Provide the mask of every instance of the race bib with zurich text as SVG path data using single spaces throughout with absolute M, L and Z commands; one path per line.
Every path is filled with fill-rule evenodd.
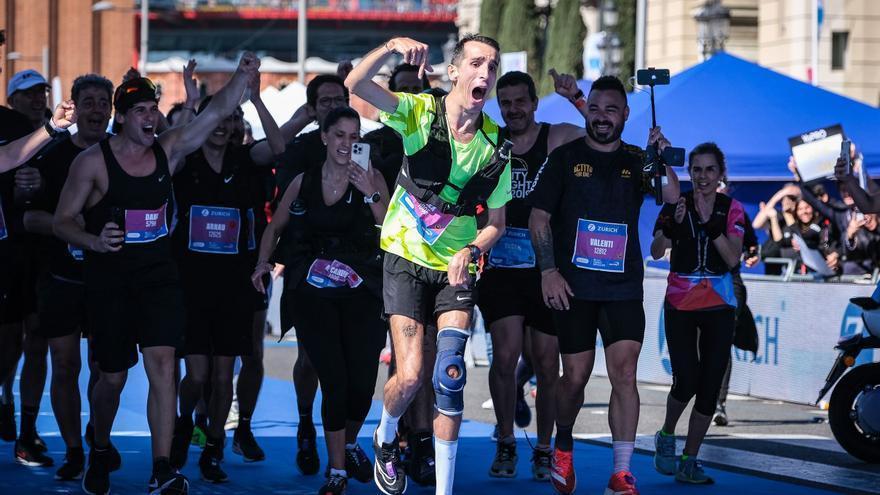
M 594 221 L 586 219 L 578 219 L 577 231 L 572 262 L 576 267 L 589 270 L 623 273 L 625 265 L 625 258 L 627 239 L 627 224 L 622 224 Z
M 409 192 L 402 194 L 399 201 L 415 220 L 417 230 L 424 241 L 431 245 L 435 243 L 455 217 L 454 215 L 442 213 L 437 207 L 420 201 Z
M 306 279 L 309 284 L 317 288 L 334 288 L 347 287 L 354 288 L 359 286 L 363 280 L 352 268 L 345 264 L 335 260 L 316 259 L 310 267 Z
M 190 209 L 189 249 L 195 252 L 217 254 L 237 254 L 240 229 L 240 211 L 236 208 L 194 205 Z
M 535 266 L 535 254 L 531 242 L 530 234 L 528 229 L 507 227 L 504 234 L 490 251 L 489 260 L 490 265 L 501 268 L 531 268 Z

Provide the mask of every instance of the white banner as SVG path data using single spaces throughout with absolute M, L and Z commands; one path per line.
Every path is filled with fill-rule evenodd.
M 848 303 L 850 298 L 870 296 L 875 287 L 855 284 L 792 283 L 747 280 L 748 304 L 753 314 L 758 331 L 759 349 L 756 355 L 732 348 L 733 367 L 730 385 L 731 393 L 808 404 L 813 404 L 838 353 L 833 347 L 841 337 L 863 331 L 860 309 Z M 646 331 L 637 376 L 639 381 L 671 385 L 672 377 L 665 337 L 662 311 L 666 285 L 665 278 L 646 277 L 645 286 Z M 597 352 L 594 374 L 607 376 L 603 352 Z M 859 363 L 873 361 L 873 352 L 869 350 L 859 356 Z

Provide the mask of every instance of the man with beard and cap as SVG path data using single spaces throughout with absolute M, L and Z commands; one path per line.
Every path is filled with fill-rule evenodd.
M 82 272 L 83 251 L 57 239 L 52 232 L 52 217 L 71 164 L 80 152 L 104 139 L 111 114 L 113 84 L 102 76 L 91 74 L 76 78 L 70 92 L 79 112 L 77 133 L 72 136 L 65 134 L 41 151 L 31 162 L 44 179 L 41 193 L 24 216 L 24 228 L 40 237 L 41 250 L 47 255 L 47 270 L 39 279 L 37 305 L 40 324 L 35 333 L 48 340 L 52 361 L 50 395 L 56 420 L 67 449 L 64 463 L 54 477 L 62 482 L 81 478 L 85 461 L 81 435 L 81 401 L 78 384 L 80 369 L 80 336 L 87 334 L 85 294 Z M 89 381 L 89 392 L 98 378 L 97 373 L 91 373 Z M 27 454 L 26 443 L 21 450 Z
M 620 140 L 629 111 L 624 85 L 612 75 L 595 80 L 586 101 L 581 94 L 575 101 L 576 107 L 586 107 L 586 137 L 558 147 L 538 173 L 535 186 L 527 200 L 531 208 L 529 227 L 539 269 L 544 303 L 552 309 L 563 365 L 563 374 L 557 386 L 557 430 L 551 478 L 554 488 L 560 493 L 574 493 L 576 481 L 573 459 L 573 426 L 584 399 L 584 390 L 594 363 L 597 328 L 601 334 L 612 391 L 609 407 L 609 423 L 613 438 L 614 470 L 606 494 L 638 494 L 630 468 L 639 412 L 639 398 L 635 380 L 637 363 L 644 334 L 645 319 L 643 305 L 643 268 L 638 235 L 640 209 L 646 193 L 651 192 L 651 176 L 643 171 L 643 151 Z M 668 182 L 662 191 L 664 201 L 670 204 L 679 200 L 678 176 L 667 167 Z M 661 150 L 670 145 L 657 127 L 650 130 L 649 147 L 657 143 Z
M 31 167 L 20 167 L 75 121 L 73 101 L 67 101 L 57 107 L 51 119 L 34 131 L 31 122 L 23 113 L 0 106 L 0 167 L 0 208 L 0 256 L 5 262 L 0 264 L 0 381 L 3 385 L 3 394 L 0 398 L 0 438 L 5 441 L 17 440 L 12 386 L 18 361 L 22 352 L 23 322 L 28 313 L 35 312 L 35 302 L 31 302 L 26 312 L 23 299 L 29 290 L 26 282 L 29 265 L 26 254 L 32 249 L 24 240 L 23 209 L 13 201 L 24 190 L 31 198 L 41 182 L 38 172 Z M 51 465 L 51 459 L 45 455 L 46 447 L 35 431 L 35 423 L 45 382 L 46 364 L 46 341 L 30 332 L 26 342 L 28 350 L 21 374 L 20 392 L 22 401 L 27 410 L 22 412 L 22 421 L 25 432 L 23 442 L 17 442 L 15 457 L 18 462 L 27 465 Z M 34 329 L 36 316 L 32 314 L 29 319 Z
M 515 372 L 520 355 L 526 347 L 532 351 L 530 357 L 536 371 L 538 390 L 536 401 L 538 440 L 531 459 L 533 477 L 538 480 L 550 480 L 551 441 L 555 416 L 555 390 L 558 379 L 559 355 L 556 334 L 550 310 L 545 306 L 541 295 L 540 272 L 535 266 L 535 257 L 528 231 L 529 206 L 525 203 L 539 170 L 546 162 L 549 153 L 562 144 L 584 136 L 584 129 L 568 124 L 536 123 L 535 118 L 538 102 L 534 81 L 527 73 L 512 71 L 504 74 L 497 82 L 496 91 L 500 110 L 506 126 L 501 132 L 514 142 L 511 160 L 512 199 L 506 206 L 506 229 L 504 235 L 491 251 L 478 284 L 478 304 L 492 338 L 493 356 L 489 374 L 490 389 L 499 431 L 495 457 L 489 469 L 490 477 L 512 478 L 516 476 L 517 453 L 513 427 L 517 394 L 523 393 L 515 387 Z M 552 71 L 557 93 L 567 98 L 573 98 L 578 90 L 574 77 L 559 75 Z
M 147 78 L 135 78 L 118 87 L 114 95 L 114 105 L 121 132 L 82 152 L 74 161 L 57 206 L 53 224 L 55 234 L 63 240 L 85 251 L 84 279 L 86 283 L 86 303 L 94 354 L 102 374 L 92 393 L 95 436 L 82 484 L 85 493 L 104 494 L 110 491 L 109 473 L 114 466 L 109 437 L 129 368 L 136 364 L 140 346 L 149 383 L 148 417 L 151 433 L 153 468 L 147 491 L 152 494 L 188 493 L 188 480 L 171 467 L 169 457 L 176 412 L 175 351 L 180 347 L 185 325 L 184 307 L 176 265 L 172 256 L 169 230 L 172 196 L 172 175 L 182 166 L 185 157 L 205 141 L 221 120 L 230 115 L 238 103 L 252 74 L 259 69 L 259 58 L 246 52 L 229 82 L 216 94 L 208 108 L 185 126 L 170 129 L 157 138 L 155 133 L 159 116 L 156 88 Z M 85 227 L 76 219 L 80 215 L 85 217 Z
M 509 142 L 502 146 L 499 126 L 481 111 L 495 82 L 499 60 L 498 42 L 483 35 L 467 35 L 457 42 L 447 71 L 453 87 L 448 95 L 439 99 L 429 94 L 393 93 L 371 80 L 388 58 L 401 53 L 404 62 L 420 66 L 420 73 L 430 69 L 427 45 L 408 38 L 394 38 L 367 54 L 348 76 L 345 83 L 353 92 L 379 109 L 381 120 L 402 135 L 406 157 L 383 224 L 380 245 L 385 252 L 383 285 L 385 312 L 390 316 L 391 336 L 396 355 L 397 373 L 385 384 L 383 415 L 374 437 L 375 462 L 374 479 L 380 491 L 388 495 L 403 494 L 407 483 L 396 435 L 396 425 L 421 386 L 421 374 L 432 368 L 436 412 L 434 420 L 437 494 L 452 494 L 458 435 L 462 418 L 466 371 L 463 357 L 474 305 L 476 263 L 505 232 L 504 206 L 510 198 Z M 426 327 L 437 322 L 437 359 L 426 363 L 422 352 Z M 477 206 L 488 209 L 486 226 L 478 231 L 476 219 Z

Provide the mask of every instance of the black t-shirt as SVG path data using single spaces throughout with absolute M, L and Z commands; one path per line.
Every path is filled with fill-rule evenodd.
M 250 264 L 249 252 L 254 250 L 258 239 L 251 219 L 262 213 L 254 211 L 254 183 L 257 179 L 258 168 L 249 155 L 253 145 L 243 146 L 227 145 L 220 173 L 214 172 L 201 149 L 187 156 L 185 163 L 173 179 L 177 207 L 178 225 L 172 237 L 176 256 L 182 273 L 200 272 L 204 275 L 220 275 L 220 271 L 230 267 L 240 268 Z
M 511 183 L 512 199 L 506 204 L 506 226 L 527 229 L 528 221 L 531 209 L 525 200 L 534 186 L 534 182 L 539 171 L 547 163 L 548 155 L 548 140 L 550 124 L 542 123 L 539 133 L 532 147 L 525 153 L 518 155 L 512 153 L 511 162 Z
M 384 126 L 364 135 L 363 142 L 370 144 L 370 154 L 372 166 L 382 173 L 390 192 L 395 191 L 396 180 L 402 166 L 404 156 L 404 152 L 402 138 L 392 127 Z
M 14 204 L 14 178 L 17 168 L 0 174 L 0 213 L 3 217 L 0 222 L 5 227 L 6 233 L 4 240 L 4 234 L 0 231 L 0 253 L 4 249 L 3 246 L 8 242 L 21 242 L 24 231 L 22 220 L 24 209 Z M 33 124 L 22 114 L 14 110 L 0 106 L 0 146 L 5 145 L 34 131 Z
M 295 177 L 311 167 L 320 166 L 326 159 L 326 145 L 321 141 L 320 129 L 299 135 L 288 144 L 280 157 L 276 173 L 276 179 L 279 190 L 279 197 L 283 195 L 289 185 Z
M 650 177 L 642 172 L 642 149 L 623 144 L 615 152 L 600 152 L 589 147 L 584 139 L 577 139 L 558 148 L 551 153 L 545 166 L 539 171 L 534 188 L 526 200 L 526 204 L 550 213 L 556 264 L 578 299 L 603 301 L 614 300 L 641 300 L 643 295 L 643 268 L 639 237 L 639 215 L 644 195 L 651 192 Z M 580 249 L 575 250 L 578 237 Z
M 75 158 L 85 149 L 75 145 L 69 134 L 63 138 L 59 138 L 36 155 L 30 164 L 39 170 L 42 177 L 43 185 L 38 199 L 33 202 L 29 209 L 54 213 L 57 207 L 61 191 L 68 176 L 70 167 Z M 48 267 L 51 274 L 70 280 L 82 281 L 83 271 L 82 264 L 83 254 L 82 249 L 72 248 L 65 242 L 54 236 L 41 236 L 40 244 L 48 259 Z

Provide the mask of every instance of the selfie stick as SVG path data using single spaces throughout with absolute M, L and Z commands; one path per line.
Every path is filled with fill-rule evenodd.
M 662 163 L 660 162 L 661 156 L 658 144 L 656 142 L 653 146 L 654 150 L 654 160 L 652 164 L 652 170 L 655 201 L 657 205 L 663 204 L 662 191 Z M 650 95 L 652 119 L 652 129 L 657 127 L 654 91 L 655 84 L 653 82 L 657 75 L 652 74 L 651 76 L 652 82 L 649 84 L 650 88 Z M 653 68 L 648 69 L 653 71 Z

